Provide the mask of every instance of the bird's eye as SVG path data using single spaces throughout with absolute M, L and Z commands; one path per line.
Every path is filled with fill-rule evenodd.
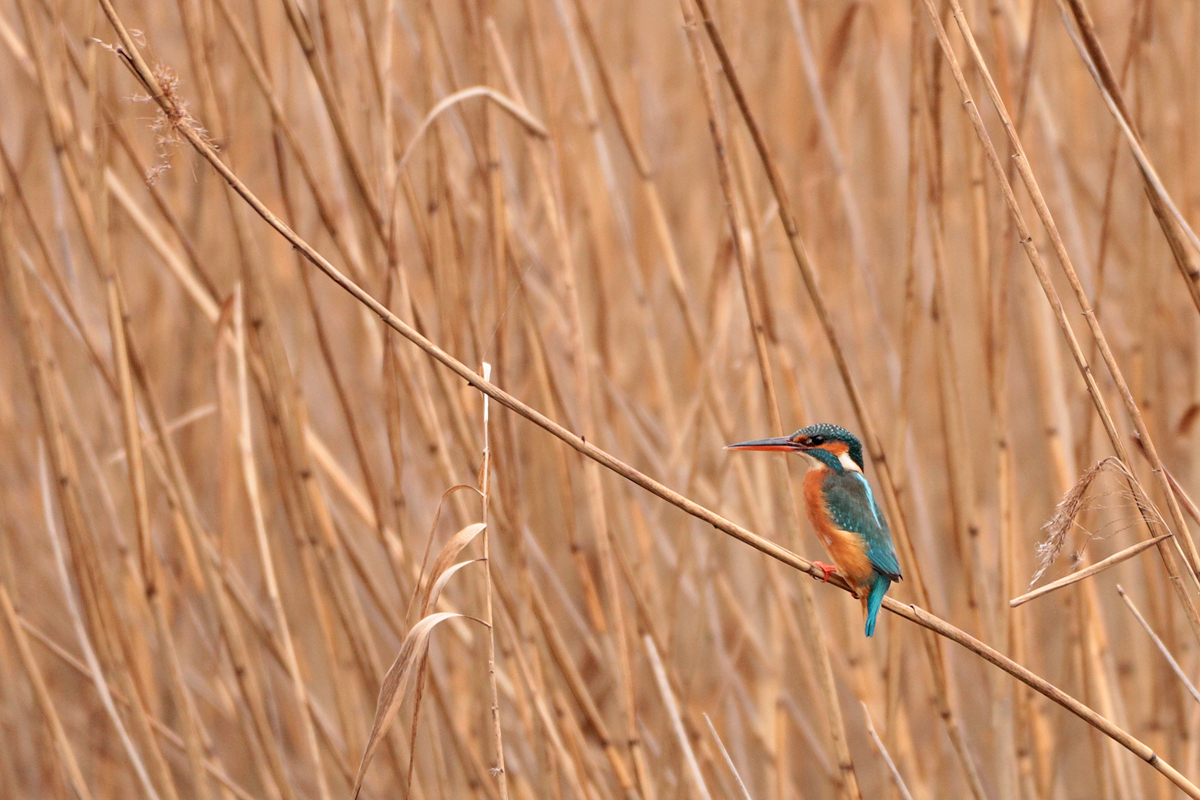
M 825 439 L 823 436 L 819 435 L 815 435 L 808 438 L 808 444 L 812 446 L 819 446 L 825 443 Z

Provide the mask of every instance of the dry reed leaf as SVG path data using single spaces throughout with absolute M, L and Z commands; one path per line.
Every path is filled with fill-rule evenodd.
M 474 523 L 463 528 L 451 538 L 443 548 L 436 559 L 429 575 L 429 581 L 421 605 L 421 617 L 425 616 L 436 600 L 444 583 L 441 579 L 450 567 L 453 562 L 465 547 L 487 527 L 484 523 Z
M 444 506 L 449 497 L 457 491 L 464 490 L 474 491 L 482 497 L 482 493 L 475 487 L 465 484 L 457 484 L 445 490 L 441 496 L 432 521 L 423 554 L 419 573 L 408 602 L 406 615 L 411 609 L 425 575 L 425 570 L 432 547 L 433 542 Z
M 454 617 L 465 617 L 466 615 L 450 612 L 441 612 L 424 617 L 415 624 L 406 636 L 395 660 L 385 676 L 381 687 L 374 720 L 354 782 L 352 797 L 357 798 L 360 793 L 365 772 L 373 757 L 382 736 L 398 712 L 405 697 L 405 691 L 418 666 L 423 662 L 432 631 L 440 623 Z
M 430 608 L 436 607 L 437 602 L 444 587 L 448 581 L 456 572 L 465 567 L 484 560 L 485 559 L 474 559 L 462 562 L 455 564 L 438 577 L 428 592 L 428 597 L 423 612 Z

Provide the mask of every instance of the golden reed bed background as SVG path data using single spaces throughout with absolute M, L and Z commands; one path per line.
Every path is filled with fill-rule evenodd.
M 1180 219 L 1200 225 L 1200 1 L 985 0 L 916 1 L 585 2 L 581 0 L 121 1 L 114 7 L 165 93 L 166 115 L 134 78 L 102 3 L 4 0 L 0 4 L 0 252 L 5 300 L 0 327 L 0 612 L 0 797 L 345 798 L 351 795 L 386 671 L 399 652 L 394 717 L 366 771 L 363 797 L 596 798 L 1162 798 L 1182 796 L 1163 765 L 1200 781 L 1200 697 L 1178 677 L 1129 604 L 1193 682 L 1200 671 L 1192 535 L 1200 391 L 1196 249 Z M 801 464 L 722 452 L 722 445 L 828 420 L 868 434 L 868 477 L 885 496 L 907 580 L 892 591 L 1002 651 L 1098 713 L 1090 725 L 967 650 L 890 613 L 865 640 L 857 600 L 774 561 L 607 470 L 493 401 L 486 440 L 482 394 L 385 326 L 274 232 L 198 153 L 209 144 L 270 210 L 399 318 L 514 396 L 680 494 L 803 556 L 820 552 L 794 500 Z M 1178 535 L 1100 574 L 1020 606 L 1056 505 L 1095 462 L 1123 454 L 1134 483 L 1110 460 L 1059 515 L 1062 550 L 1042 584 L 1159 534 Z M 1029 232 L 1021 235 L 926 10 L 936 8 Z M 1047 205 L 1037 210 L 961 26 L 970 27 Z M 1113 421 L 1107 430 L 1029 259 L 1037 253 Z M 1121 90 L 1111 110 L 1081 53 L 1098 40 Z M 1145 180 L 1112 110 L 1122 107 L 1161 183 Z M 729 80 L 736 77 L 779 179 L 773 187 Z M 1135 435 L 1141 426 L 1180 489 L 1174 504 Z M 1129 396 L 1123 398 L 1078 297 L 1089 303 Z M 1141 741 L 1134 753 L 1101 731 L 1106 723 Z M 1079 279 L 1078 295 L 1056 253 L 1062 249 Z

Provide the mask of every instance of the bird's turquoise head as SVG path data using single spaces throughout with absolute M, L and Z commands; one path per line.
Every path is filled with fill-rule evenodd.
M 789 436 L 750 441 L 727 445 L 726 449 L 793 452 L 809 456 L 831 469 L 839 472 L 847 469 L 861 472 L 864 468 L 863 452 L 861 442 L 847 430 L 839 426 L 827 423 L 819 423 L 800 429 Z

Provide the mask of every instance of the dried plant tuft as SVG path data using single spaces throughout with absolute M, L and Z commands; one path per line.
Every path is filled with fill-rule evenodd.
M 178 92 L 180 81 L 177 73 L 164 63 L 157 63 L 151 69 L 165 103 L 156 103 L 156 114 L 150 126 L 156 137 L 156 163 L 146 171 L 144 178 L 148 186 L 154 186 L 162 174 L 170 168 L 170 158 L 177 148 L 188 141 L 184 131 L 189 131 L 214 150 L 220 150 L 206 129 L 191 113 L 186 102 Z M 128 62 L 128 56 L 123 47 L 94 38 L 93 42 Z M 155 98 L 147 93 L 139 93 L 129 97 L 132 101 L 142 103 L 155 102 Z M 130 30 L 130 34 L 139 46 L 145 46 L 145 38 L 141 31 Z
M 1131 500 L 1141 515 L 1162 532 L 1167 530 L 1159 510 L 1149 499 L 1135 477 L 1120 459 L 1110 456 L 1089 467 L 1056 506 L 1054 513 L 1043 526 L 1046 536 L 1036 547 L 1038 567 L 1028 586 L 1033 587 L 1060 555 L 1066 544 L 1070 531 L 1077 526 L 1077 519 L 1086 510 L 1099 508 L 1098 501 L 1103 497 L 1115 495 Z M 1106 472 L 1117 473 L 1132 490 L 1091 494 L 1090 490 L 1097 479 Z M 1083 530 L 1089 540 L 1100 537 L 1089 531 Z M 1075 562 L 1082 560 L 1082 551 L 1075 553 Z
M 178 75 L 169 67 L 163 64 L 158 64 L 153 67 L 155 77 L 167 102 L 168 109 L 159 104 L 151 128 L 156 136 L 156 147 L 157 161 L 145 174 L 147 184 L 153 186 L 164 171 L 170 169 L 170 158 L 177 148 L 186 143 L 185 130 L 189 130 L 212 147 L 216 148 L 207 131 L 191 113 L 186 103 L 177 92 L 179 81 Z M 150 102 L 154 99 L 147 95 L 141 95 L 134 98 L 140 102 Z

